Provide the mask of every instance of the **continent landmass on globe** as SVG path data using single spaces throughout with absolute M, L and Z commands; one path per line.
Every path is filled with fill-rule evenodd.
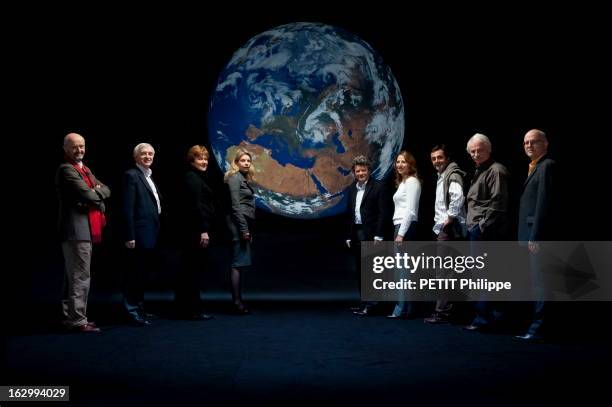
M 231 162 L 238 148 L 245 149 L 253 154 L 256 171 L 256 183 L 261 187 L 294 197 L 314 197 L 320 194 L 338 195 L 352 182 L 351 169 L 351 161 L 355 155 L 368 155 L 369 146 L 363 134 L 363 129 L 369 118 L 366 112 L 345 112 L 343 123 L 345 129 L 341 135 L 332 120 L 323 131 L 327 134 L 324 148 L 304 148 L 297 135 L 300 124 L 296 117 L 304 117 L 309 113 L 305 111 L 293 116 L 275 116 L 260 129 L 250 124 L 245 133 L 247 141 L 243 141 L 237 146 L 232 146 L 227 149 L 226 160 Z M 257 139 L 264 135 L 271 135 L 286 144 L 290 155 L 313 159 L 312 168 L 300 168 L 290 163 L 283 165 L 274 159 L 273 152 L 257 143 Z

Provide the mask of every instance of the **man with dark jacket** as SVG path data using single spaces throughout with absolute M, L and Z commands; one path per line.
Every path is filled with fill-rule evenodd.
M 383 241 L 386 215 L 385 209 L 388 205 L 383 185 L 370 176 L 371 163 L 367 157 L 361 155 L 354 158 L 352 164 L 352 169 L 355 181 L 350 187 L 347 213 L 348 237 L 346 244 L 352 251 L 356 266 L 356 270 L 360 271 L 361 255 L 360 250 L 362 241 Z M 368 315 L 375 303 L 362 304 L 361 309 L 354 311 L 356 315 L 364 316 Z M 360 295 L 361 295 L 361 274 L 358 278 Z
M 155 250 L 157 246 L 160 229 L 160 216 L 162 212 L 162 201 L 159 189 L 151 177 L 152 173 L 151 167 L 153 163 L 155 152 L 152 146 L 147 143 L 140 143 L 134 149 L 135 167 L 126 172 L 124 178 L 123 193 L 124 241 L 132 261 L 130 263 L 126 272 L 124 298 L 124 307 L 132 324 L 138 326 L 150 325 L 150 321 L 155 315 L 144 312 L 144 292 L 145 278 L 149 268 L 153 267 L 156 255 Z
M 520 201 L 518 225 L 518 239 L 522 246 L 527 246 L 529 253 L 530 267 L 536 291 L 535 292 L 540 298 L 536 298 L 532 321 L 525 335 L 514 337 L 518 340 L 530 342 L 542 340 L 541 330 L 543 323 L 544 309 L 545 303 L 541 297 L 543 285 L 541 279 L 540 258 L 539 253 L 540 249 L 539 242 L 551 239 L 552 219 L 552 202 L 554 198 L 553 176 L 556 165 L 554 161 L 547 156 L 548 150 L 548 141 L 545 133 L 537 128 L 527 132 L 524 137 L 524 150 L 530 161 L 528 175 L 524 183 L 523 190 Z

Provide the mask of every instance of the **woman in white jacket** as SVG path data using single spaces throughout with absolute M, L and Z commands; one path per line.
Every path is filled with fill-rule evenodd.
M 400 152 L 395 161 L 395 170 L 396 178 L 395 183 L 397 190 L 393 196 L 394 206 L 393 225 L 394 223 L 394 238 L 395 242 L 400 242 L 414 239 L 416 232 L 416 227 L 418 219 L 419 202 L 421 191 L 421 183 L 418 178 L 416 161 L 411 153 L 405 150 Z M 411 312 L 411 304 L 400 298 L 389 318 L 404 318 Z

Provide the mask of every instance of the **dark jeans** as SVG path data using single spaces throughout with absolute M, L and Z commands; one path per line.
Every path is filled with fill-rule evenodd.
M 413 303 L 410 301 L 406 301 L 404 292 L 400 291 L 400 296 L 396 304 L 392 313 L 393 315 L 398 316 L 407 315 L 411 313 L 413 308 Z M 407 241 L 414 240 L 416 236 L 417 223 L 416 221 L 412 221 L 402 240 Z M 397 236 L 399 231 L 400 225 L 395 225 L 394 232 L 394 240 Z M 399 280 L 402 276 L 398 274 L 396 277 Z
M 472 322 L 472 325 L 483 327 L 488 327 L 497 322 L 502 317 L 502 313 L 489 301 L 480 300 L 475 303 L 476 316 Z M 483 235 L 478 225 L 477 225 L 471 229 L 468 229 L 468 238 L 470 242 L 470 251 L 472 256 L 476 256 L 480 254 L 480 246 L 479 242 L 483 241 Z
M 457 222 L 453 222 L 442 229 L 436 237 L 436 240 L 440 242 L 452 241 L 461 240 L 465 240 L 462 238 L 460 238 L 461 234 L 460 230 L 461 230 L 462 225 Z M 434 311 L 439 314 L 441 314 L 446 317 L 450 317 L 450 312 L 454 305 L 446 299 L 438 299 L 436 302 Z M 445 247 L 439 247 L 437 254 L 443 257 L 447 255 L 451 255 Z M 441 279 L 446 276 L 440 276 Z

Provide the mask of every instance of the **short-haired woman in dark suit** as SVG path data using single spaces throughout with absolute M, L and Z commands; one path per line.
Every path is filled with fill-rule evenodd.
M 178 276 L 175 297 L 179 317 L 192 320 L 207 320 L 213 317 L 202 312 L 200 300 L 200 275 L 206 268 L 207 253 L 210 240 L 211 221 L 215 213 L 213 192 L 206 182 L 205 173 L 208 167 L 209 153 L 205 146 L 195 145 L 187 152 L 188 169 L 185 174 L 183 185 L 182 216 L 183 220 L 182 235 L 185 263 Z
M 255 201 L 254 191 L 250 183 L 253 179 L 252 156 L 247 150 L 238 149 L 231 164 L 231 168 L 225 175 L 224 181 L 228 184 L 231 201 L 231 209 L 228 221 L 228 226 L 231 232 L 232 240 L 231 279 L 233 304 L 235 313 L 242 315 L 251 313 L 243 302 L 241 292 L 241 273 L 252 265 L 251 252 L 251 245 L 255 214 Z

